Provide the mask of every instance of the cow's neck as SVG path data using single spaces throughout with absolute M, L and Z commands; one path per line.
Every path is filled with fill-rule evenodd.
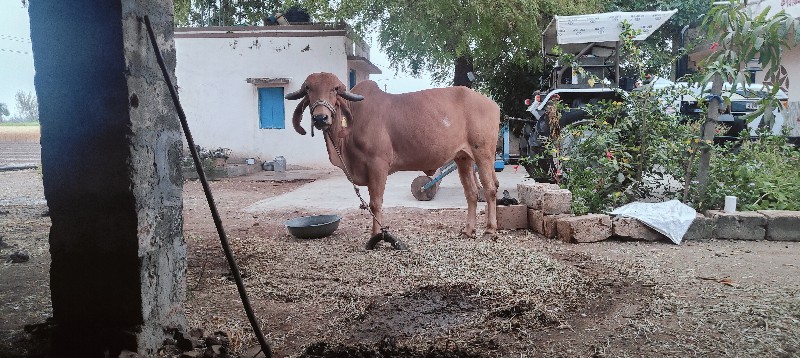
M 337 146 L 342 158 L 346 157 L 345 153 L 346 147 L 344 144 L 346 140 L 338 137 L 338 131 L 330 131 L 325 133 L 325 140 L 330 162 L 337 167 L 344 170 L 345 168 L 344 164 L 337 153 L 337 148 L 334 147 L 333 142 Z

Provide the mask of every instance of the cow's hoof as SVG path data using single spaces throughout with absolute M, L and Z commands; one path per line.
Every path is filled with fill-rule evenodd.
M 461 232 L 460 233 L 460 238 L 463 239 L 474 239 L 476 236 L 476 229 L 468 230 L 466 228 L 462 228 Z
M 491 241 L 497 240 L 498 236 L 497 236 L 496 232 L 485 232 L 483 235 L 483 240 L 493 240 Z
M 400 240 L 395 238 L 387 233 L 378 233 L 369 239 L 369 240 L 365 246 L 366 250 L 373 250 L 378 243 L 382 241 L 386 241 L 388 243 L 396 250 L 408 250 L 407 245 Z

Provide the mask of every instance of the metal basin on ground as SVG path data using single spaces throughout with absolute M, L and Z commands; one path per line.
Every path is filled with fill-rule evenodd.
M 315 216 L 307 216 L 290 219 L 284 223 L 289 233 L 298 238 L 303 239 L 312 239 L 326 237 L 330 235 L 338 228 L 341 218 L 339 215 L 317 215 Z

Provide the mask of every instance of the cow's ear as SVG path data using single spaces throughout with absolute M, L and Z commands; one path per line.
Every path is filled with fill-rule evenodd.
M 337 98 L 337 104 L 339 108 L 340 115 L 338 120 L 341 121 L 338 125 L 340 126 L 339 131 L 339 137 L 343 138 L 349 135 L 351 126 L 354 124 L 354 119 L 350 110 L 350 103 L 342 98 Z
M 307 108 L 309 104 L 309 100 L 306 96 L 297 106 L 294 111 L 292 121 L 294 129 L 301 135 L 305 135 L 306 131 L 300 125 L 305 108 Z
M 342 98 L 338 98 L 337 100 L 337 104 L 341 113 L 343 117 L 347 118 L 347 122 L 348 124 L 349 125 L 353 123 L 353 118 L 352 113 L 350 110 L 350 103 Z

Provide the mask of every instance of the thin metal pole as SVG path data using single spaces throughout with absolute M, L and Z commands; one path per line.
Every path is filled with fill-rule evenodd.
M 192 137 L 185 114 L 179 101 L 178 97 L 167 70 L 161 53 L 156 41 L 149 18 L 146 14 L 144 20 L 148 33 L 151 42 L 155 52 L 157 60 L 177 111 L 200 180 L 207 199 L 214 223 L 216 227 L 224 253 L 228 262 L 249 321 L 258 340 L 263 353 L 268 358 L 272 356 L 270 347 L 266 340 L 254 314 L 243 283 L 238 266 L 233 255 L 210 189 L 204 171 L 203 173 L 201 162 Z

